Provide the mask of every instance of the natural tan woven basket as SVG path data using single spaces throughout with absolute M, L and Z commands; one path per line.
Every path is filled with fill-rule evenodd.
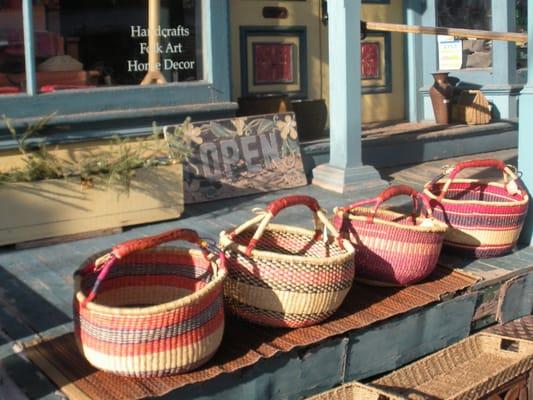
M 524 374 L 533 368 L 533 342 L 489 334 L 481 333 L 472 336 L 460 342 L 377 380 L 366 386 L 356 383 L 350 383 L 328 392 L 315 396 L 312 400 L 398 400 L 402 399 L 423 400 L 468 400 L 479 399 L 491 394 L 507 383 Z
M 315 324 L 331 316 L 338 308 L 351 288 L 354 275 L 354 249 L 350 242 L 342 238 L 322 211 L 316 200 L 307 196 L 289 196 L 273 202 L 261 214 L 230 232 L 221 232 L 220 241 L 226 253 L 228 274 L 224 289 L 225 303 L 229 310 L 243 318 L 260 325 L 287 327 L 300 327 Z M 297 205 L 305 205 L 313 211 L 315 222 L 315 231 L 283 225 L 271 225 L 270 221 L 284 208 Z M 326 238 L 323 234 L 323 227 L 327 228 L 332 237 Z

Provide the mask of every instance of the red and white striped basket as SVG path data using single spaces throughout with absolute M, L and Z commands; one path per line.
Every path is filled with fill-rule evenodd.
M 307 326 L 323 321 L 334 313 L 340 306 L 351 287 L 354 276 L 353 247 L 347 240 L 342 239 L 325 215 L 316 200 L 312 197 L 295 195 L 279 199 L 271 203 L 256 217 L 229 232 L 221 232 L 220 241 L 226 253 L 228 272 L 228 278 L 225 283 L 224 294 L 227 307 L 235 314 L 247 320 L 261 325 L 293 328 Z M 282 210 L 288 206 L 305 205 L 314 213 L 315 231 L 291 226 L 270 224 L 271 220 Z M 323 227 L 330 231 L 331 235 L 328 239 L 323 233 Z
M 447 229 L 446 225 L 432 217 L 429 204 L 425 198 L 414 189 L 405 185 L 396 185 L 387 189 L 375 198 L 359 201 L 345 207 L 335 208 L 334 225 L 342 234 L 349 238 L 356 250 L 355 257 L 355 263 L 357 270 L 356 279 L 365 283 L 382 286 L 402 286 L 416 283 L 431 274 L 435 268 L 442 246 L 444 234 Z M 409 215 L 379 208 L 383 202 L 400 195 L 407 195 L 411 197 L 413 202 L 413 213 Z M 417 216 L 418 204 L 418 199 L 422 199 L 425 206 L 426 215 Z M 374 204 L 372 208 L 363 206 Z
M 479 258 L 493 257 L 498 256 L 511 252 L 517 242 L 528 211 L 529 197 L 513 167 L 507 166 L 502 160 L 487 159 L 485 160 L 472 160 L 459 163 L 425 185 L 424 193 L 430 200 L 434 216 L 440 220 L 448 224 L 450 228 L 445 236 L 444 245 L 447 249 Z M 457 175 L 465 168 L 491 167 L 500 169 L 503 173 L 504 181 L 500 182 L 483 181 L 478 179 L 456 179 Z
M 81 351 L 93 366 L 106 371 L 128 376 L 141 377 L 162 376 L 185 372 L 198 367 L 210 359 L 219 347 L 224 330 L 223 283 L 226 273 L 224 256 L 215 261 L 216 253 L 209 253 L 207 243 L 199 238 L 196 232 L 188 229 L 177 229 L 156 236 L 129 241 L 114 247 L 112 251 L 101 257 L 95 256 L 86 261 L 75 274 L 74 316 L 75 334 Z M 201 250 L 173 247 L 155 247 L 160 244 L 175 240 L 184 240 L 199 246 Z

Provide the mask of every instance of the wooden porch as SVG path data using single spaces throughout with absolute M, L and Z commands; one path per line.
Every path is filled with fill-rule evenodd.
M 219 232 L 248 219 L 253 207 L 262 207 L 287 191 L 188 206 L 180 220 L 136 227 L 117 234 L 22 250 L 4 248 L 0 252 L 0 393 L 10 393 L 8 398 L 57 399 L 67 395 L 72 398 L 134 398 L 163 395 L 167 398 L 207 399 L 216 394 L 220 399 L 247 398 L 297 399 L 317 393 L 349 380 L 364 380 L 394 369 L 464 338 L 474 331 L 531 314 L 533 299 L 533 248 L 526 247 L 502 258 L 473 261 L 446 254 L 441 255 L 439 274 L 412 288 L 395 290 L 355 286 L 347 305 L 338 316 L 309 331 L 289 332 L 282 330 L 256 329 L 228 318 L 225 341 L 242 333 L 243 341 L 237 354 L 224 352 L 204 368 L 186 376 L 163 382 L 119 379 L 97 372 L 86 365 L 67 341 L 72 330 L 71 316 L 72 272 L 89 256 L 122 241 L 180 227 L 196 229 L 204 237 L 216 239 Z M 379 169 L 383 178 L 398 183 L 408 183 L 418 188 L 441 171 L 441 165 L 455 163 L 457 158 L 401 167 Z M 354 197 L 332 193 L 312 185 L 291 191 L 315 196 L 330 213 L 333 207 L 353 201 Z M 283 214 L 283 223 L 307 225 L 310 219 L 305 209 L 296 208 Z M 516 165 L 517 150 L 503 151 L 460 158 L 499 158 Z M 472 170 L 472 175 L 498 178 L 498 171 Z M 42 346 L 27 352 L 22 350 L 31 345 L 54 340 Z M 377 193 L 360 191 L 360 196 L 372 196 Z M 39 361 L 42 370 L 29 360 Z M 61 351 L 68 351 L 63 357 L 57 357 Z

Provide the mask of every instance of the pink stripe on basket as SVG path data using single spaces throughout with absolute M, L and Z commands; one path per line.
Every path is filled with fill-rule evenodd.
M 166 312 L 170 315 L 178 315 L 183 320 L 190 319 L 203 312 L 203 310 L 218 299 L 222 294 L 222 286 L 221 286 L 200 299 L 196 302 L 181 307 L 171 312 Z M 81 308 L 80 313 L 81 317 L 91 321 L 92 324 L 102 328 L 112 328 L 116 326 L 116 316 L 109 314 L 103 314 L 99 312 L 94 312 L 86 308 Z M 154 315 L 148 315 L 130 316 L 128 319 L 132 325 L 134 325 L 141 321 L 151 328 L 162 328 L 174 324 L 175 320 L 171 318 L 163 318 L 158 314 Z

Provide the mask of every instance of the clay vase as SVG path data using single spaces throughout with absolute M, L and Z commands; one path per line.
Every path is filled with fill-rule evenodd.
M 450 124 L 451 106 L 451 102 L 454 90 L 452 85 L 447 81 L 448 76 L 448 72 L 438 72 L 432 74 L 434 78 L 434 84 L 429 90 L 429 94 L 432 102 L 435 118 L 437 124 Z

